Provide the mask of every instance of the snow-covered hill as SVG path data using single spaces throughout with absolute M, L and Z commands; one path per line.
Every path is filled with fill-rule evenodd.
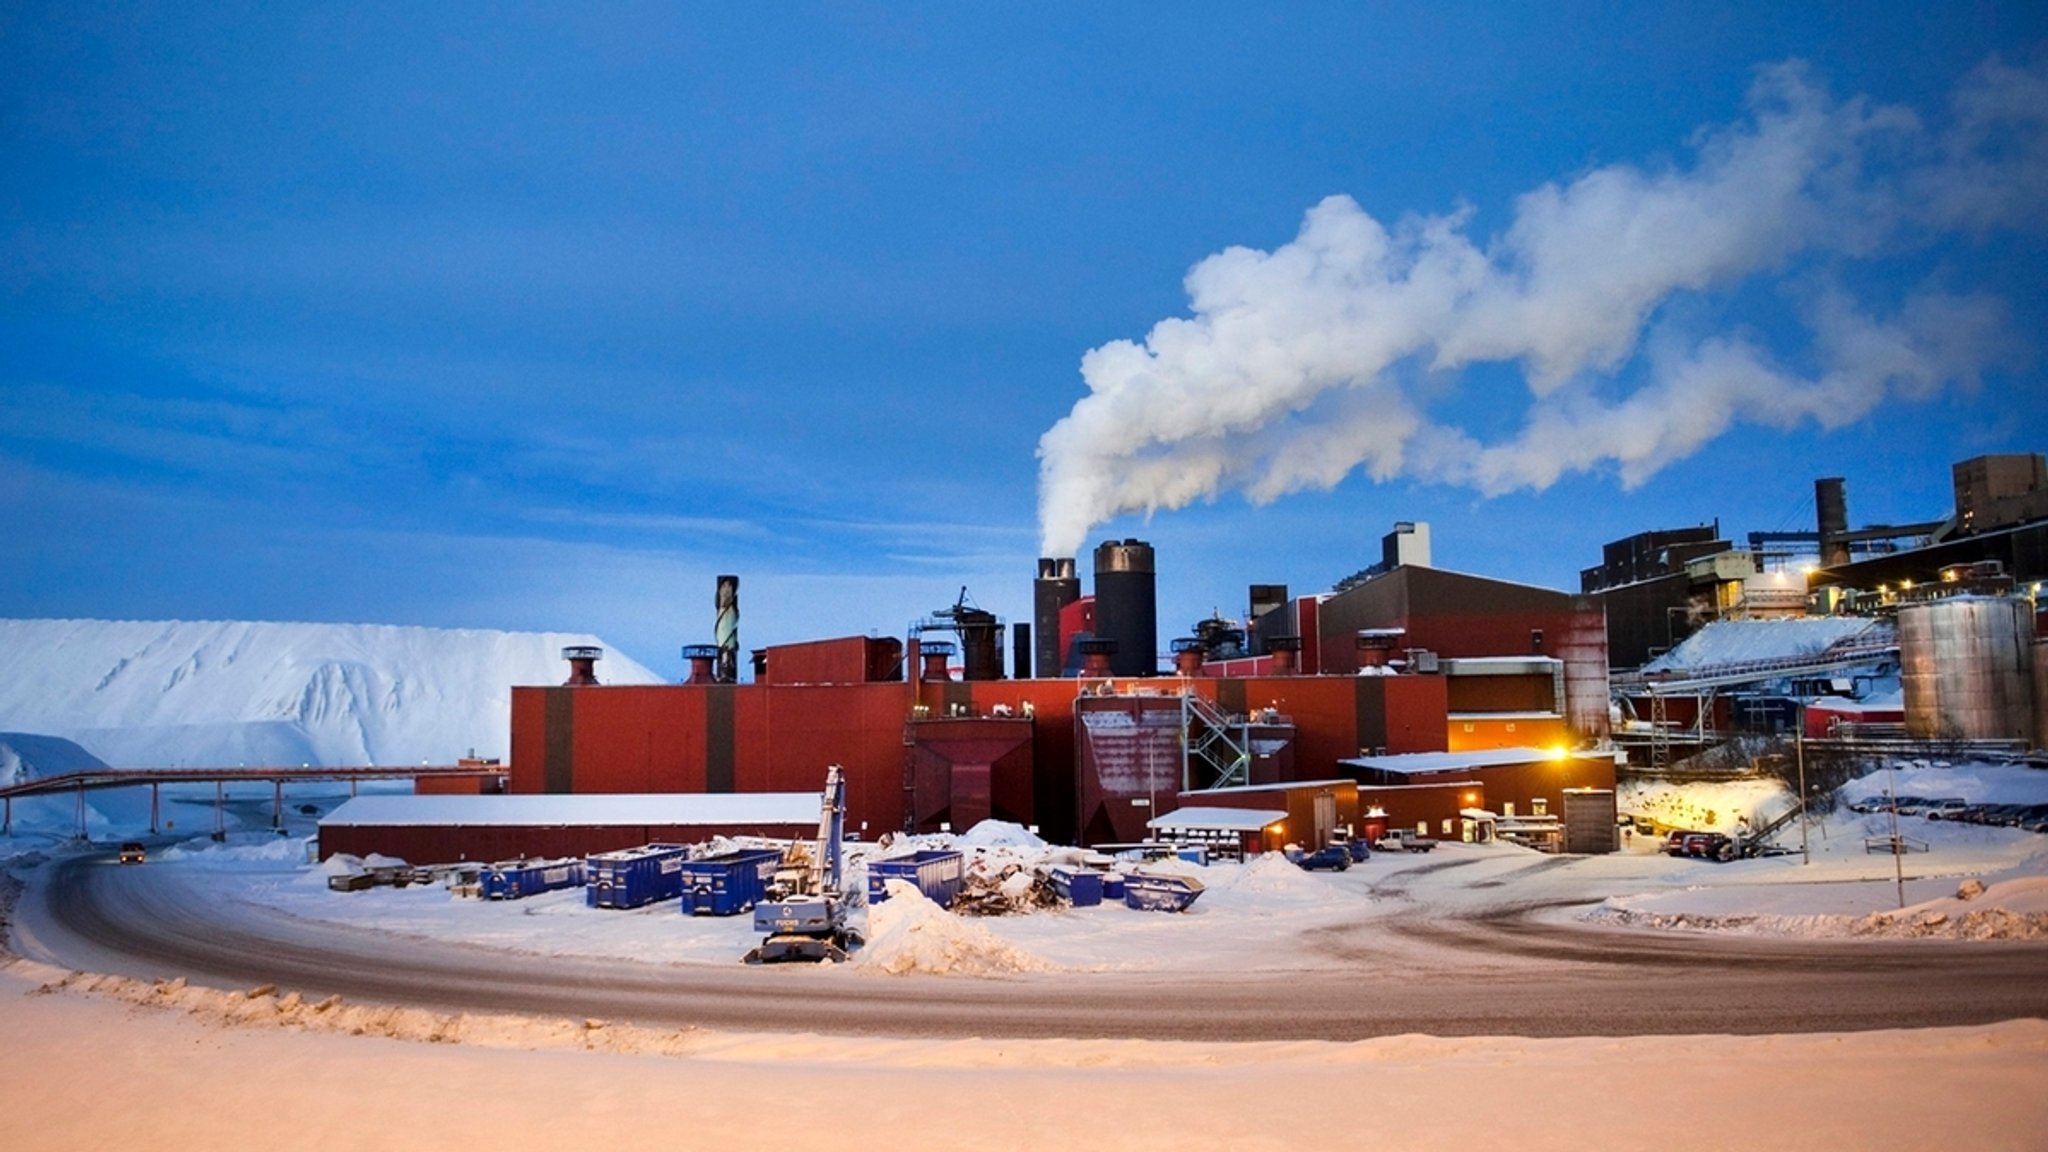
M 590 635 L 307 623 L 0 620 L 0 730 L 67 738 L 114 767 L 450 762 L 472 750 L 485 757 L 507 754 L 511 686 L 559 684 L 567 673 L 559 652 L 566 645 L 603 643 Z M 606 683 L 658 684 L 658 675 L 609 648 L 598 672 Z

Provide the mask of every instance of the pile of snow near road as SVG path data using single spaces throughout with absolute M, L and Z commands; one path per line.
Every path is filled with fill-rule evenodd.
M 862 966 L 891 974 L 918 973 L 977 976 L 994 976 L 1049 971 L 1051 965 L 1000 938 L 982 923 L 959 919 L 924 896 L 913 884 L 892 878 L 886 881 L 888 900 L 868 906 L 868 939 L 856 956 Z
M 288 864 L 301 864 L 307 862 L 309 847 L 316 838 L 280 836 L 272 834 L 249 833 L 232 835 L 226 843 L 214 843 L 209 840 L 192 840 L 169 846 L 161 850 L 158 857 L 163 860 L 194 860 L 204 864 L 218 863 L 269 862 Z
M 1660 827 L 1733 834 L 1739 826 L 1758 828 L 1797 804 L 1796 798 L 1774 779 L 1755 779 L 1677 784 L 1662 780 L 1625 780 L 1617 787 L 1617 807 L 1620 812 L 1649 817 Z
M 448 762 L 472 749 L 484 756 L 505 756 L 511 686 L 557 684 L 563 678 L 562 647 L 603 643 L 588 634 L 528 633 L 373 625 L 246 622 L 165 622 L 0 619 L 0 713 L 9 727 L 63 738 L 120 767 L 292 764 L 335 765 Z M 611 684 L 660 684 L 656 674 L 608 647 L 599 676 Z

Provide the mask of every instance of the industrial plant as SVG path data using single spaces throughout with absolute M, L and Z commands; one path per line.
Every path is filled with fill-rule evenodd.
M 1161 558 L 1146 540 L 1107 540 L 1094 549 L 1085 589 L 1077 557 L 1040 557 L 1032 578 L 1032 619 L 1008 624 L 961 597 L 895 636 L 845 636 L 753 649 L 740 678 L 740 577 L 720 576 L 706 606 L 715 642 L 683 647 L 689 678 L 659 686 L 604 686 L 597 648 L 569 648 L 565 683 L 513 689 L 509 764 L 496 788 L 532 796 L 792 794 L 814 791 L 825 765 L 842 765 L 848 836 L 963 831 L 991 818 L 1028 827 L 1050 841 L 1090 846 L 1190 840 L 1233 855 L 1399 832 L 1458 840 L 1505 838 L 1553 852 L 1615 851 L 1617 778 L 1677 771 L 1735 735 L 1795 735 L 1815 744 L 1886 751 L 1937 745 L 2022 756 L 2048 731 L 2048 690 L 2036 613 L 2048 558 L 2048 471 L 2040 455 L 1979 457 L 1955 465 L 1955 508 L 1920 524 L 1852 527 L 1842 479 L 1817 480 L 1813 531 L 1752 533 L 1743 548 L 1712 525 L 1646 532 L 1608 545 L 1575 594 L 1432 566 L 1429 524 L 1402 522 L 1384 537 L 1380 561 L 1318 593 L 1251 584 L 1242 617 L 1193 621 L 1183 635 L 1162 635 L 1154 590 Z M 554 853 L 601 851 L 683 834 L 691 826 L 786 835 L 803 814 L 795 809 L 754 830 L 722 817 L 671 813 L 639 821 L 578 823 L 571 805 L 518 832 L 460 819 L 390 830 L 353 818 L 322 831 L 360 852 L 389 836 L 415 857 L 489 859 L 523 835 Z M 421 790 L 476 792 L 473 779 L 422 780 Z

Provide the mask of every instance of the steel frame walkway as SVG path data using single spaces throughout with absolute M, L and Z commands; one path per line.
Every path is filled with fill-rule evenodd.
M 12 803 L 15 799 L 71 793 L 77 797 L 78 838 L 86 838 L 86 791 L 110 788 L 146 786 L 151 789 L 150 833 L 158 833 L 160 825 L 160 789 L 163 784 L 215 784 L 215 834 L 224 832 L 224 785 L 236 782 L 265 782 L 273 784 L 273 829 L 282 826 L 283 786 L 287 783 L 314 781 L 349 781 L 352 795 L 356 784 L 368 780 L 475 778 L 504 775 L 507 767 L 498 765 L 424 765 L 413 767 L 272 767 L 126 769 L 107 768 L 70 773 L 0 787 L 0 834 L 11 834 Z

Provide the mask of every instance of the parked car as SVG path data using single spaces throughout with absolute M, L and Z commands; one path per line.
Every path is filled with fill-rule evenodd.
M 1882 795 L 1870 795 L 1849 803 L 1849 807 L 1853 812 L 1865 814 L 1877 812 L 1884 810 L 1888 804 L 1888 799 Z
M 1968 807 L 1968 802 L 1962 798 L 1952 797 L 1932 800 L 1922 810 L 1921 815 L 1930 820 L 1953 820 L 1958 812 Z
M 1350 853 L 1343 845 L 1333 844 L 1309 853 L 1305 853 L 1295 861 L 1304 870 L 1330 869 L 1340 871 L 1348 870 L 1351 863 Z
M 119 849 L 119 863 L 124 864 L 140 864 L 146 861 L 146 849 L 144 843 L 131 841 L 122 843 Z

